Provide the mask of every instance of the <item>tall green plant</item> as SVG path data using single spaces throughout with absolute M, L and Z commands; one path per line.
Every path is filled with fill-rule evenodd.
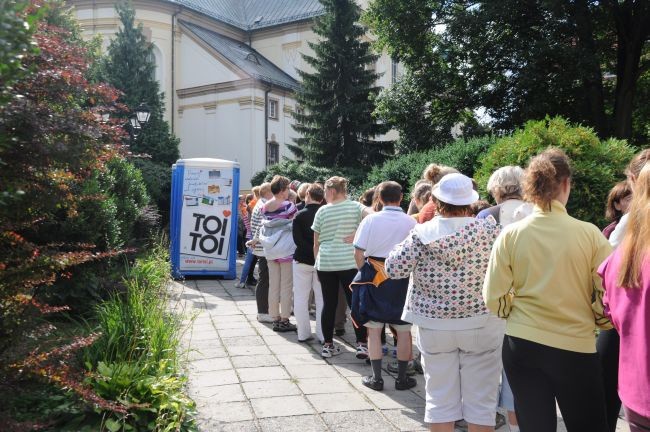
M 318 166 L 330 167 L 369 167 L 385 158 L 391 149 L 390 143 L 374 140 L 388 129 L 373 118 L 374 99 L 380 89 L 375 85 L 378 75 L 368 67 L 376 61 L 377 56 L 371 53 L 369 43 L 363 40 L 365 29 L 358 24 L 360 10 L 354 0 L 321 0 L 325 13 L 315 21 L 314 31 L 320 38 L 320 42 L 309 42 L 315 56 L 303 55 L 304 60 L 315 72 L 298 71 L 303 83 L 295 98 L 303 110 L 294 114 L 297 123 L 294 127 L 301 135 L 290 148 L 298 158 Z

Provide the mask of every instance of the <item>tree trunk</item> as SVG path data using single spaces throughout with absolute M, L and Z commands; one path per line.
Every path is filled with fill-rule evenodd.
M 585 72 L 582 85 L 584 89 L 584 104 L 585 102 L 584 114 L 597 133 L 602 138 L 608 137 L 610 129 L 605 111 L 604 92 L 602 78 L 601 63 L 594 38 L 594 31 L 592 19 L 590 15 L 589 8 L 586 0 L 576 0 L 575 3 L 574 15 L 576 24 L 580 57 L 579 61 L 583 63 Z
M 618 138 L 627 139 L 632 138 L 632 118 L 636 86 L 640 73 L 640 59 L 644 44 L 650 33 L 650 6 L 648 0 L 627 0 L 620 5 L 617 0 L 610 0 L 609 4 L 615 19 L 617 34 L 617 79 L 615 93 L 613 135 Z

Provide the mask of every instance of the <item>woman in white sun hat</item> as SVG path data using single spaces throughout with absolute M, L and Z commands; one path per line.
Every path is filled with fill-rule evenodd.
M 492 245 L 501 230 L 493 218 L 479 220 L 470 216 L 470 206 L 480 198 L 473 188 L 471 179 L 459 173 L 446 174 L 432 190 L 437 215 L 431 220 L 414 228 L 408 237 L 391 252 L 385 263 L 387 274 L 394 279 L 411 276 L 409 290 L 402 319 L 417 325 L 417 345 L 422 355 L 426 386 L 425 422 L 431 423 L 431 431 L 454 431 L 454 421 L 465 418 L 471 431 L 494 431 L 499 381 L 501 370 L 501 351 L 505 322 L 489 313 L 482 298 L 482 288 Z

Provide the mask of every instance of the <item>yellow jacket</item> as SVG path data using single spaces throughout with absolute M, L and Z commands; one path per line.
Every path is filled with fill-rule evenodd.
M 507 321 L 506 334 L 556 348 L 583 353 L 595 353 L 595 327 L 611 328 L 610 322 L 603 314 L 602 298 L 603 294 L 602 282 L 596 271 L 599 266 L 611 252 L 611 246 L 596 226 L 570 217 L 560 201 L 553 201 L 551 211 L 545 211 L 536 205 L 532 215 L 505 228 L 493 246 L 483 289 L 483 296 L 488 309 Z

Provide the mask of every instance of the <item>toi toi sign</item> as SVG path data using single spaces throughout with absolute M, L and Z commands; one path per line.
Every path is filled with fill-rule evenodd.
M 193 213 L 194 223 L 193 231 L 189 232 L 191 241 L 190 251 L 197 252 L 197 246 L 201 253 L 208 255 L 212 255 L 216 252 L 216 256 L 221 256 L 224 251 L 224 245 L 227 241 L 228 232 L 227 229 L 229 221 L 227 217 L 221 218 L 215 215 L 209 215 Z

